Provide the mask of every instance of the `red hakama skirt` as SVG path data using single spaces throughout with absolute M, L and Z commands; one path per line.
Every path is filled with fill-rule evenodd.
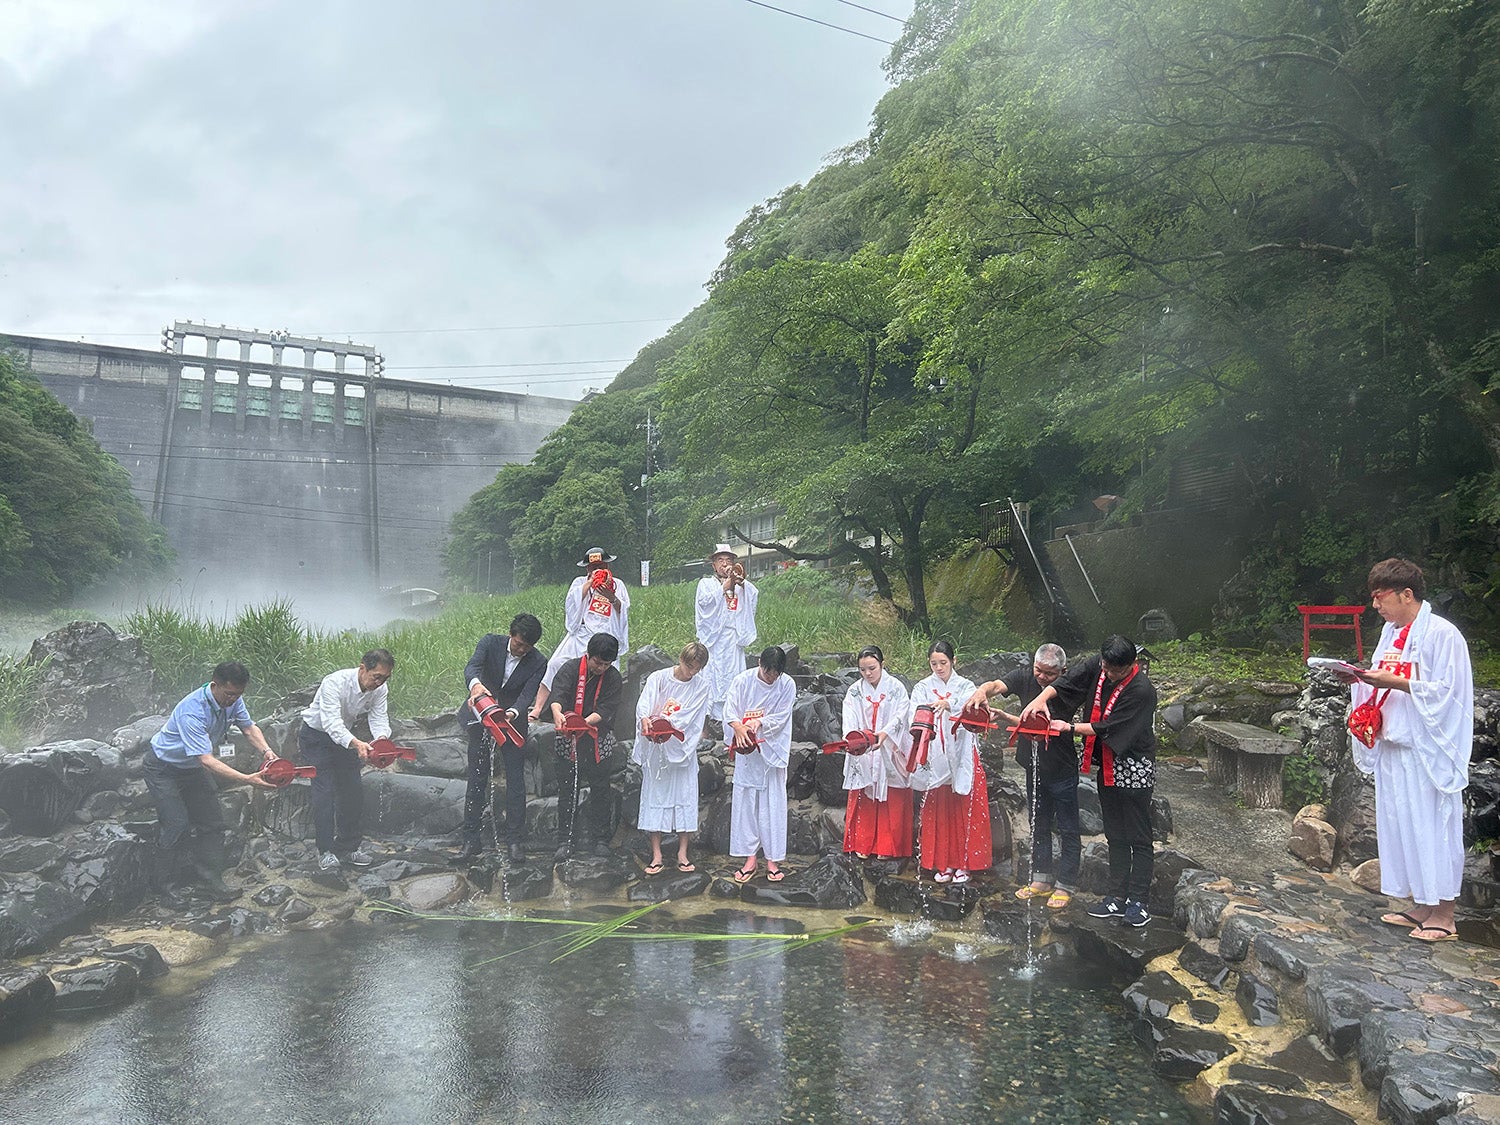
M 911 789 L 890 787 L 886 802 L 876 801 L 859 789 L 849 791 L 843 847 L 845 852 L 886 857 L 910 857 L 913 853 L 913 802 Z
M 942 786 L 926 793 L 922 808 L 920 861 L 923 868 L 937 871 L 962 869 L 974 872 L 989 870 L 993 865 L 992 842 L 986 779 L 982 764 L 976 762 L 974 781 L 970 794 L 956 795 L 951 786 Z

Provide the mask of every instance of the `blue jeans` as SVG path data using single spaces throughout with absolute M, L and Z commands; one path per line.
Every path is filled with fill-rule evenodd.
M 1035 783 L 1035 768 L 1027 769 L 1027 805 L 1035 809 L 1032 835 L 1031 877 L 1034 882 L 1050 882 L 1070 892 L 1076 889 L 1081 859 L 1080 819 L 1078 797 L 1078 778 L 1076 774 Z M 1054 877 L 1052 837 L 1054 826 L 1060 840 L 1060 854 Z

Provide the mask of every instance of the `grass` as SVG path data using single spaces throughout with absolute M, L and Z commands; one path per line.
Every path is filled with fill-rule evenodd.
M 27 665 L 22 661 L 0 657 L 0 746 L 17 746 L 24 740 L 37 688 L 46 664 Z

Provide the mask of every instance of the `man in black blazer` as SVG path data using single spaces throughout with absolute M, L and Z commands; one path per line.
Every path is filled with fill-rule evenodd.
M 481 828 L 483 814 L 490 801 L 492 765 L 491 741 L 470 703 L 481 694 L 489 694 L 506 711 L 509 721 L 524 738 L 527 733 L 527 713 L 533 702 L 548 660 L 545 654 L 535 649 L 543 631 L 540 621 L 532 614 L 519 614 L 510 623 L 508 636 L 487 633 L 479 642 L 464 672 L 469 698 L 459 709 L 460 721 L 468 730 L 468 773 L 460 861 L 474 858 L 483 851 Z M 525 748 L 506 743 L 500 747 L 505 770 L 505 837 L 511 862 L 520 862 L 524 856 L 526 792 L 524 774 Z

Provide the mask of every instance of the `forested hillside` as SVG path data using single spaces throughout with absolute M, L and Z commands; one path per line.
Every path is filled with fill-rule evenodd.
M 164 565 L 171 556 L 161 529 L 146 518 L 131 493 L 128 473 L 98 446 L 87 428 L 32 377 L 0 352 L 0 600 L 43 605 L 65 600 L 96 580 L 121 570 L 143 574 Z
M 712 533 L 705 520 L 735 503 L 777 502 L 802 554 L 858 559 L 907 621 L 926 621 L 925 567 L 979 530 L 979 503 L 1009 494 L 1059 512 L 1103 491 L 1124 496 L 1117 520 L 1164 505 L 1173 464 L 1196 450 L 1235 454 L 1238 506 L 1255 543 L 1225 605 L 1252 623 L 1261 602 L 1345 600 L 1371 559 L 1397 550 L 1426 560 L 1438 584 L 1464 591 L 1471 620 L 1500 577 L 1500 407 L 1493 395 L 1500 353 L 1500 0 L 1151 0 L 922 0 L 886 64 L 893 87 L 874 110 L 870 132 L 809 179 L 753 210 L 733 233 L 706 300 L 552 437 L 532 465 L 508 468 L 455 520 L 449 567 L 471 573 L 474 551 L 514 552 L 520 578 L 564 577 L 586 539 L 636 559 L 646 551 L 646 411 L 660 428 L 652 460 L 650 549 L 659 566 L 699 554 Z

